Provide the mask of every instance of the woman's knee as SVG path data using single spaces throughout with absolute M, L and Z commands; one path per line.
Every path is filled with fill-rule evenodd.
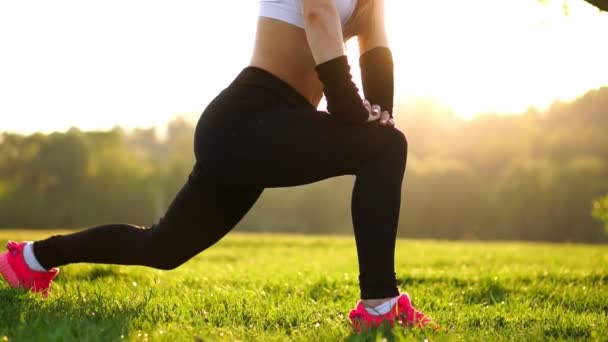
M 166 271 L 175 269 L 185 263 L 188 259 L 182 260 L 169 257 L 170 258 L 166 258 L 158 260 L 152 267 L 162 270 L 166 270 Z
M 395 144 L 397 148 L 403 152 L 403 154 L 407 154 L 408 146 L 408 142 L 406 137 L 404 133 L 398 129 L 394 128 L 395 140 Z
M 386 139 L 385 143 L 384 150 L 387 151 L 387 155 L 400 161 L 404 163 L 407 158 L 408 146 L 408 142 L 406 137 L 403 132 L 396 128 L 389 128 L 386 134 Z
M 161 222 L 147 230 L 145 237 L 140 245 L 140 252 L 146 260 L 145 264 L 150 267 L 151 267 L 163 270 L 171 270 L 178 267 L 187 261 L 190 257 L 184 257 L 181 245 L 172 237 L 162 233 L 161 224 L 162 226 L 162 219 Z

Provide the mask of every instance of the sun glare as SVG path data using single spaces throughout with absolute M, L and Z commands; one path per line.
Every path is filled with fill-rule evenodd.
M 603 33 L 608 32 L 608 13 L 600 14 L 596 8 L 582 1 L 568 1 L 568 16 L 561 1 L 543 3 L 533 0 L 496 1 L 473 0 L 451 1 L 417 1 L 387 0 L 387 25 L 396 60 L 397 99 L 405 100 L 421 96 L 432 97 L 452 108 L 459 116 L 470 117 L 477 113 L 491 111 L 521 113 L 531 106 L 544 108 L 557 99 L 570 100 L 593 88 L 608 85 L 608 69 L 604 65 L 608 58 L 608 44 L 602 43 Z
M 239 0 L 236 10 L 233 2 L 206 2 L 195 0 L 175 2 L 158 2 L 146 0 L 89 2 L 67 0 L 55 1 L 0 1 L 0 98 L 1 129 L 25 132 L 63 130 L 75 125 L 84 129 L 106 129 L 116 125 L 128 127 L 162 126 L 173 117 L 185 113 L 195 119 L 209 101 L 248 63 L 254 38 L 257 1 Z M 487 111 L 520 113 L 532 105 L 543 108 L 557 99 L 569 100 L 597 87 L 608 86 L 608 44 L 603 43 L 608 27 L 608 16 L 582 1 L 568 0 L 568 16 L 564 12 L 563 1 L 514 0 L 510 1 L 468 0 L 455 1 L 435 0 L 386 0 L 388 33 L 395 59 L 396 102 L 404 102 L 432 98 L 464 117 Z M 347 46 L 354 76 L 358 79 L 356 43 Z

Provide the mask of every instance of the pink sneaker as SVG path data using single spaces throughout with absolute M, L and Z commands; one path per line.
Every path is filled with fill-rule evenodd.
M 43 272 L 34 271 L 29 268 L 25 262 L 23 251 L 26 242 L 18 243 L 10 240 L 7 244 L 7 252 L 0 254 L 0 273 L 8 283 L 10 287 L 28 289 L 34 292 L 40 292 L 43 297 L 47 297 L 50 289 L 53 278 L 58 274 L 59 268 L 53 268 L 49 271 Z
M 412 306 L 409 294 L 405 293 L 400 295 L 396 304 L 386 315 L 373 315 L 368 313 L 362 301 L 359 301 L 356 308 L 351 311 L 349 315 L 354 329 L 358 332 L 366 331 L 371 328 L 376 328 L 383 324 L 387 324 L 393 327 L 396 321 L 399 325 L 407 327 L 415 327 L 420 328 L 431 327 L 436 331 L 440 328 L 429 317 L 425 316 L 422 312 L 418 311 Z

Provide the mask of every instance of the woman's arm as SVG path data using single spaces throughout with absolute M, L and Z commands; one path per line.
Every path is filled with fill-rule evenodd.
M 358 41 L 361 55 L 359 60 L 361 72 L 361 76 L 365 98 L 372 103 L 380 105 L 383 111 L 387 111 L 392 118 L 394 94 L 394 68 L 392 54 L 388 42 L 385 24 L 385 15 L 384 0 L 369 0 L 368 8 L 362 10 L 361 16 L 365 16 L 361 22 L 361 28 L 359 28 Z
M 317 66 L 318 65 L 345 54 L 342 31 L 339 14 L 332 0 L 302 0 L 302 9 L 305 28 L 307 39 Z
M 376 47 L 388 47 L 389 45 L 386 31 L 385 18 L 385 11 L 384 0 L 365 0 L 361 0 L 364 5 L 361 9 L 361 13 L 355 15 L 359 16 L 363 16 L 356 25 L 361 26 L 357 28 L 357 37 L 360 51 L 362 54 Z
M 370 111 L 366 109 L 355 85 L 352 81 L 349 64 L 345 55 L 342 30 L 339 14 L 332 0 L 302 0 L 302 12 L 307 39 L 315 61 L 317 65 L 316 69 L 320 80 L 323 84 L 329 112 L 339 120 L 351 124 L 358 124 L 378 119 L 378 116 L 372 116 Z

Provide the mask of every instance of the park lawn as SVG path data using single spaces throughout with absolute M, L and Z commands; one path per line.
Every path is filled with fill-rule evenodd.
M 381 331 L 366 335 L 352 335 L 347 316 L 358 297 L 356 253 L 353 239 L 349 237 L 319 236 L 285 236 L 232 234 L 213 247 L 173 271 L 162 271 L 149 268 L 83 264 L 62 267 L 50 297 L 45 299 L 0 285 L 0 341 L 238 341 L 356 341 L 373 340 L 418 341 L 577 340 L 608 341 L 608 246 L 485 242 L 459 242 L 400 240 L 397 247 L 397 270 L 402 289 L 410 293 L 417 308 L 431 316 L 442 326 L 439 332 L 398 329 Z M 0 241 L 43 238 L 53 232 L 0 231 Z

